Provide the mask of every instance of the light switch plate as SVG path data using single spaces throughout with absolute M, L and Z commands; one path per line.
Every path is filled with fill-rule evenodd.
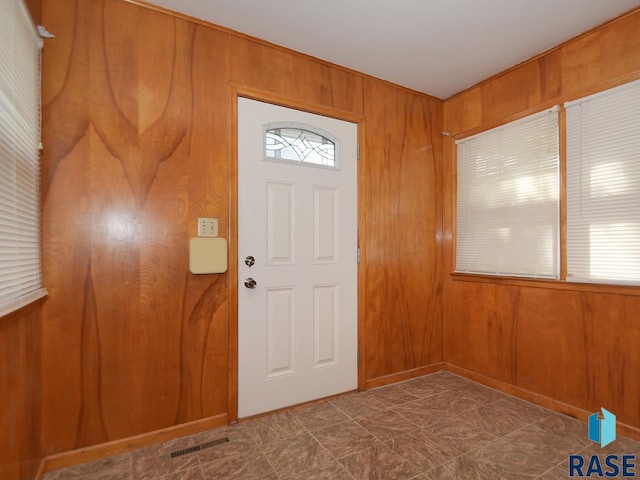
M 218 218 L 208 218 L 198 217 L 198 237 L 218 237 Z

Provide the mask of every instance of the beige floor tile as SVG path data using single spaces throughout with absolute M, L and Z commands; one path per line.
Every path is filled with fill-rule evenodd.
M 373 397 L 364 392 L 358 393 L 350 394 L 332 399 L 330 403 L 339 409 L 343 413 L 352 418 L 369 414 L 386 408 L 385 404 L 377 400 Z
M 294 419 L 305 428 L 311 431 L 316 429 L 343 422 L 350 418 L 329 402 L 322 402 L 314 405 L 293 410 L 291 414 Z
M 409 479 L 419 474 L 420 470 L 416 466 L 412 465 L 381 443 L 375 445 L 348 456 L 340 459 L 340 462 L 353 477 L 357 480 L 392 480 Z
M 380 441 L 386 441 L 391 439 L 408 433 L 415 432 L 419 429 L 416 425 L 407 420 L 397 413 L 392 410 L 384 410 L 382 411 L 373 413 L 356 419 L 356 422 L 373 435 Z
M 313 431 L 313 435 L 331 454 L 335 458 L 339 458 L 356 452 L 360 450 L 373 445 L 376 441 L 375 437 L 360 425 L 350 419 L 349 421 L 333 425 Z
M 621 437 L 604 449 L 587 439 L 587 424 L 445 372 L 361 393 L 352 393 L 308 406 L 158 444 L 115 457 L 47 473 L 43 480 L 363 480 L 383 479 L 388 480 L 550 480 L 567 478 L 569 454 L 634 454 L 640 459 L 640 443 Z M 170 453 L 197 447 L 202 447 L 173 458 Z
M 388 386 L 371 390 L 365 393 L 369 397 L 382 404 L 386 407 L 394 407 L 417 399 L 418 397 L 397 386 Z
M 327 449 L 322 446 L 310 433 L 304 433 L 295 437 L 289 438 L 273 445 L 265 451 L 265 455 L 273 469 L 280 477 L 289 477 L 297 475 L 304 479 L 304 473 L 322 468 L 335 461 Z

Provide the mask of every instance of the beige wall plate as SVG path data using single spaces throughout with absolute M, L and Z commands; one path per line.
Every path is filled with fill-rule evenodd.
M 189 269 L 192 274 L 208 274 L 223 273 L 227 271 L 228 263 L 227 259 L 228 253 L 227 242 L 225 238 L 215 237 L 210 238 L 200 237 L 190 239 Z

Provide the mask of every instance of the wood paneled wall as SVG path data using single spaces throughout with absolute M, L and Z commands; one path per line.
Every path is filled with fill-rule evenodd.
M 619 422 L 636 429 L 640 428 L 640 299 L 640 288 L 619 289 L 556 285 L 542 282 L 502 281 L 473 282 L 445 277 L 445 357 L 447 364 L 464 369 L 465 373 L 504 389 L 514 391 L 569 413 L 592 412 L 603 406 L 617 414 Z M 489 128 L 521 116 L 640 77 L 640 10 L 631 13 L 516 68 L 512 69 L 444 102 L 444 129 L 454 136 Z M 450 137 L 445 144 L 445 183 L 444 260 L 448 274 L 454 270 L 453 240 L 455 201 L 455 179 L 452 167 L 455 161 L 454 142 Z M 639 430 L 633 431 L 627 428 L 626 432 L 638 436 Z
M 441 119 L 440 101 L 416 95 L 393 86 L 368 79 L 365 83 L 366 151 L 365 203 L 361 206 L 365 220 L 365 249 L 363 258 L 366 277 L 364 285 L 366 300 L 362 307 L 365 319 L 363 327 L 367 333 L 364 363 L 368 385 L 374 386 L 405 378 L 404 374 L 443 362 L 441 239 L 442 212 L 441 203 L 442 156 L 440 131 Z
M 327 107 L 365 116 L 365 144 L 362 150 L 361 184 L 367 187 L 360 195 L 367 228 L 360 232 L 366 295 L 360 322 L 368 381 L 442 361 L 439 232 L 442 225 L 438 190 L 441 102 L 244 36 L 118 0 L 44 0 L 43 22 L 57 38 L 46 43 L 44 59 L 44 228 L 45 281 L 50 293 L 43 311 L 43 393 L 45 453 L 63 452 L 208 418 L 227 418 L 229 359 L 233 344 L 229 275 L 192 276 L 188 272 L 188 239 L 195 234 L 197 216 L 220 218 L 220 236 L 228 237 L 230 194 L 230 91 L 240 85 L 310 106 Z
M 48 1 L 44 2 L 44 20 L 57 39 L 46 43 L 44 61 L 44 173 L 43 222 L 45 283 L 51 292 L 44 309 L 44 401 L 45 449 L 48 454 L 101 443 L 225 413 L 228 354 L 227 280 L 225 275 L 194 276 L 188 273 L 188 239 L 196 234 L 196 217 L 219 217 L 220 236 L 228 236 L 227 123 L 228 35 L 120 1 Z
M 43 456 L 41 435 L 42 431 L 41 375 L 41 308 L 39 301 L 0 319 L 0 480 L 25 480 L 34 478 Z
M 40 24 L 41 19 L 42 5 L 42 0 L 25 0 L 25 4 L 26 4 L 33 20 L 36 25 Z

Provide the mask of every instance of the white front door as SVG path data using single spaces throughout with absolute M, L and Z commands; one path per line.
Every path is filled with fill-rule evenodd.
M 239 392 L 238 414 L 241 418 L 355 389 L 357 382 L 357 130 L 356 124 L 239 97 L 238 104 L 238 210 Z

